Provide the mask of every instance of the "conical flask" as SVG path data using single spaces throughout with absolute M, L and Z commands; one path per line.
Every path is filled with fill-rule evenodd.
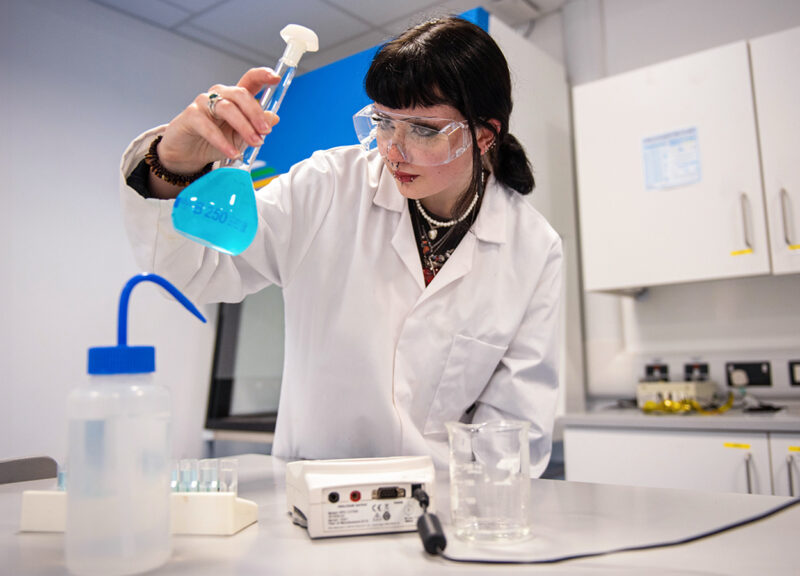
M 227 254 L 238 255 L 251 244 L 256 234 L 258 219 L 255 196 L 250 170 L 261 147 L 247 147 L 240 158 L 227 161 L 220 167 L 201 177 L 181 191 L 174 203 L 172 213 L 173 226 L 181 234 L 201 244 Z M 281 36 L 287 44 L 285 50 L 276 67 L 275 72 L 281 80 L 265 90 L 259 102 L 263 110 L 276 113 L 293 78 L 300 58 L 307 51 L 315 52 L 318 48 L 318 37 L 312 30 L 292 23 L 282 29 Z

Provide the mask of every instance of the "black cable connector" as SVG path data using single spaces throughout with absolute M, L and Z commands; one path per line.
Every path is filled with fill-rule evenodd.
M 415 487 L 411 496 L 419 502 L 423 512 L 426 512 L 429 505 L 429 497 L 425 491 L 420 487 Z
M 429 505 L 429 497 L 425 491 L 421 488 L 414 489 L 413 496 L 419 503 L 424 513 L 418 518 L 417 525 L 417 529 L 423 544 L 425 550 L 428 554 L 435 555 L 440 554 L 446 547 L 446 540 L 443 529 L 439 520 L 434 514 L 430 514 L 426 511 Z
M 446 539 L 440 522 L 435 515 L 425 512 L 418 518 L 417 525 L 417 529 L 423 544 L 425 550 L 428 554 L 435 555 L 439 554 L 444 551 L 446 544 Z

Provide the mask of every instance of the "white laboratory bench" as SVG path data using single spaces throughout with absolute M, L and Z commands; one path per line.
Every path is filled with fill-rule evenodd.
M 800 495 L 800 410 L 797 405 L 789 405 L 786 409 L 771 413 L 745 413 L 737 408 L 718 415 L 680 414 L 646 414 L 635 408 L 622 409 L 610 407 L 559 417 L 558 424 L 563 430 L 566 480 L 671 488 L 781 495 L 785 496 Z
M 483 573 L 592 574 L 657 574 L 664 576 L 683 574 L 772 575 L 797 574 L 800 567 L 795 550 L 800 522 L 800 506 L 794 507 L 764 521 L 705 540 L 675 548 L 625 553 L 536 567 L 459 564 L 425 554 L 417 533 L 310 540 L 305 530 L 290 523 L 286 513 L 284 463 L 268 456 L 248 455 L 239 457 L 240 495 L 259 504 L 258 522 L 231 537 L 175 536 L 170 562 L 150 574 L 195 576 L 353 574 L 409 575 Z M 694 491 L 642 488 L 536 479 L 532 481 L 531 502 L 532 537 L 522 543 L 491 548 L 470 546 L 449 536 L 447 552 L 456 557 L 511 557 L 544 558 L 679 539 L 762 512 L 789 500 L 781 497 L 706 493 Z M 49 576 L 66 574 L 62 533 L 18 533 L 22 490 L 48 487 L 46 480 L 0 486 L 0 570 L 3 574 Z M 445 473 L 436 484 L 439 514 L 448 533 L 448 484 Z

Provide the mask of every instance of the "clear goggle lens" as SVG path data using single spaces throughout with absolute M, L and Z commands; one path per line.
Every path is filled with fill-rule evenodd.
M 371 103 L 353 116 L 355 130 L 359 141 L 366 151 L 377 146 L 382 156 L 387 157 L 392 147 L 404 163 L 423 166 L 434 166 L 446 164 L 457 158 L 469 148 L 471 142 L 467 123 L 449 119 L 408 116 L 376 110 Z

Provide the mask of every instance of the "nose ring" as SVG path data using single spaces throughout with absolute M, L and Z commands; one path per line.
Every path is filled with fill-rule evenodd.
M 395 143 L 390 139 L 386 147 L 386 154 L 387 158 L 393 146 L 397 152 L 400 156 L 403 162 L 407 162 L 407 158 L 402 148 L 401 148 Z M 396 162 L 388 161 L 393 164 L 399 165 L 399 162 L 394 163 Z

